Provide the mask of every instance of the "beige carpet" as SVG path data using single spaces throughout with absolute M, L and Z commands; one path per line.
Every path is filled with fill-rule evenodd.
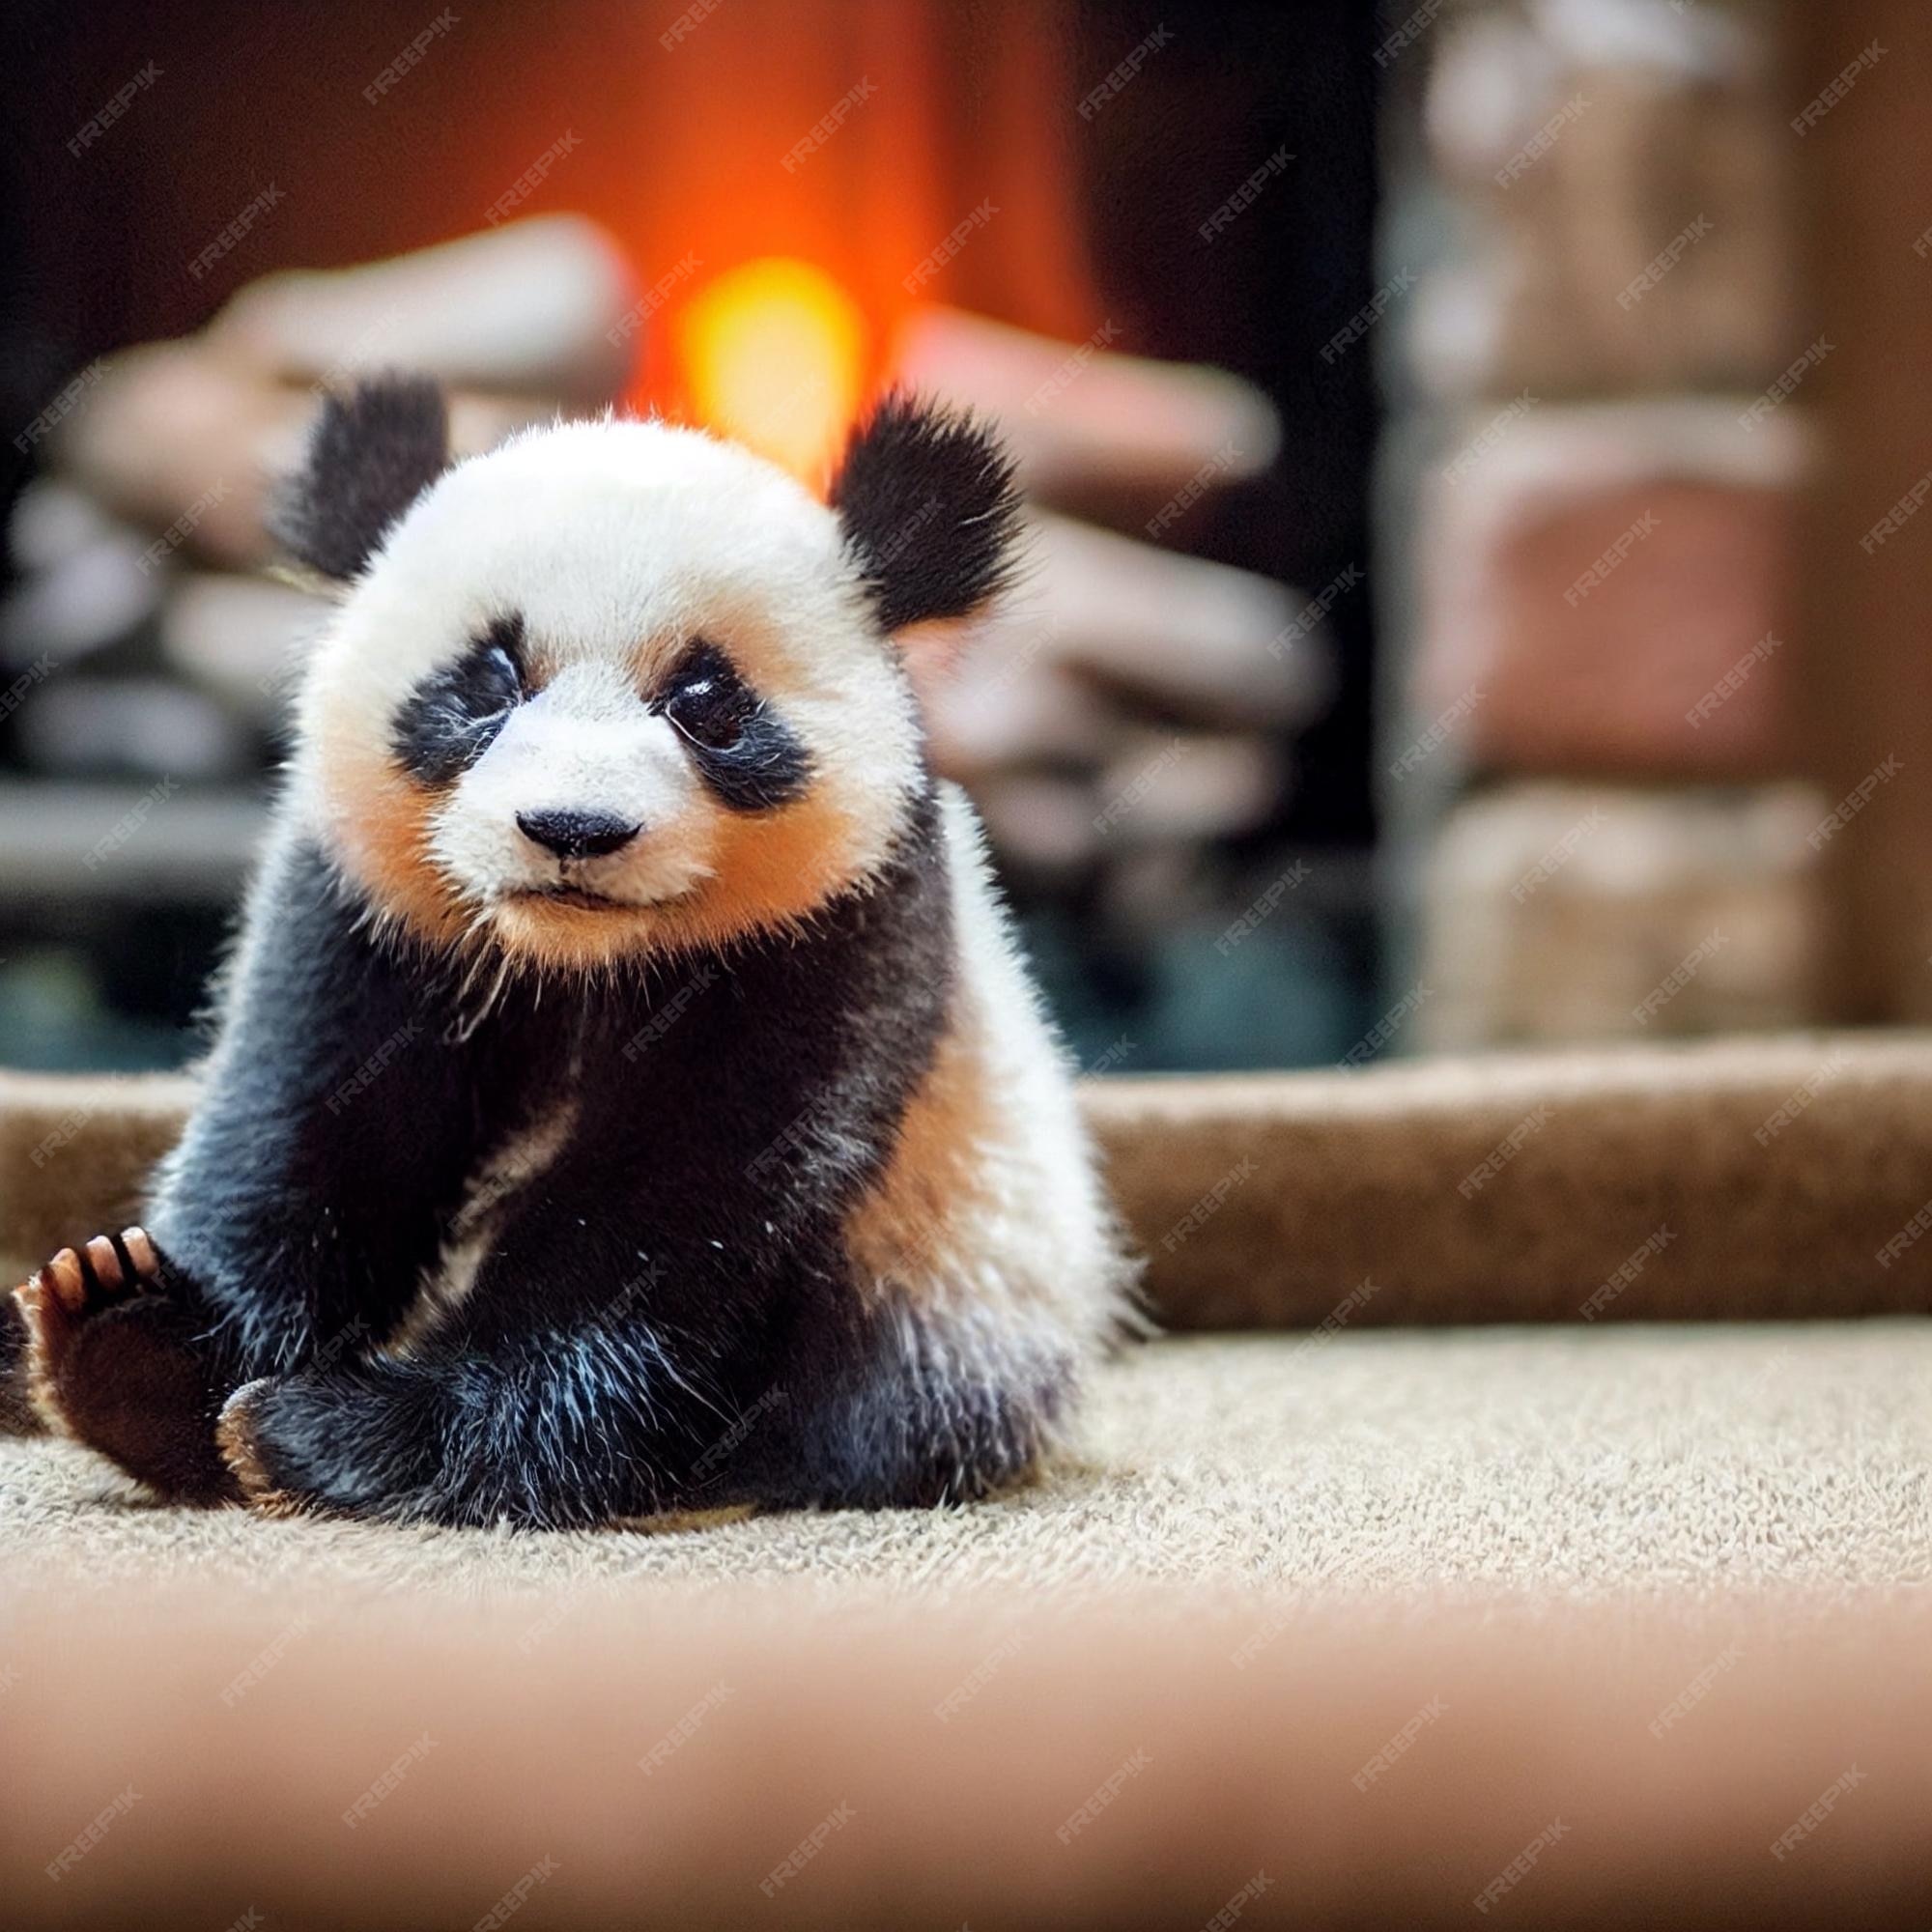
M 778 1518 L 671 1535 L 410 1534 L 141 1507 L 72 1448 L 22 1441 L 0 1453 L 0 1900 L 19 1932 L 481 1926 L 600 1932 L 612 1925 L 1082 1928 L 1566 1926 L 1867 1928 L 1932 1924 L 1932 1330 L 1889 1321 L 1752 1328 L 1494 1329 L 1351 1335 L 1309 1348 L 1282 1336 L 1163 1341 L 1113 1368 L 1094 1394 L 1088 1460 L 1017 1500 L 955 1513 Z
M 568 1617 L 578 1585 L 648 1595 L 753 1592 L 799 1580 L 830 1601 L 864 1583 L 933 1603 L 972 1586 L 1075 1597 L 1131 1581 L 1265 1587 L 1283 1605 L 1392 1593 L 1509 1591 L 1550 1603 L 1780 1584 L 1843 1593 L 1869 1586 L 1932 1583 L 1932 1325 L 1877 1321 L 1752 1326 L 1376 1331 L 1311 1344 L 1278 1336 L 1170 1339 L 1138 1349 L 1104 1373 L 1091 1402 L 1084 1456 L 1028 1493 L 971 1512 L 778 1517 L 674 1534 L 608 1533 L 567 1537 L 387 1530 L 160 1509 L 137 1500 L 104 1465 L 69 1444 L 0 1442 L 0 1574 L 57 1567 L 109 1585 L 189 1575 L 247 1589 L 285 1583 L 317 1605 L 344 1586 L 395 1582 L 469 1595 L 530 1591 L 532 1623 Z
M 1549 1056 L 1255 1080 L 1096 1083 L 1088 1099 L 1167 1321 L 1258 1332 L 1178 1336 L 1128 1352 L 1094 1386 L 1079 1453 L 1028 1492 L 967 1512 L 776 1517 L 660 1535 L 412 1532 L 156 1508 L 71 1444 L 0 1440 L 0 1921 L 31 1928 L 544 1926 L 1172 1926 L 1729 1925 L 1932 1925 L 1932 1242 L 1913 1234 L 1932 1184 L 1932 1037 Z M 183 1085 L 0 1078 L 0 1253 L 27 1259 L 112 1216 L 178 1123 Z

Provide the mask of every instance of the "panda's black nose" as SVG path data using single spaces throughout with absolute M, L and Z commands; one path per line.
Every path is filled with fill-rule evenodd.
M 637 836 L 641 827 L 611 814 L 566 810 L 545 810 L 518 812 L 516 822 L 526 837 L 558 857 L 567 860 L 604 856 L 619 850 Z

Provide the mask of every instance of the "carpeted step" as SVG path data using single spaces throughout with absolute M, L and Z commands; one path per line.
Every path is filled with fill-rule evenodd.
M 1148 1262 L 1148 1293 L 1170 1327 L 1345 1326 L 1442 1322 L 1840 1317 L 1932 1310 L 1932 1034 L 1799 1036 L 1390 1064 L 1357 1071 L 1090 1081 L 1086 1099 L 1122 1210 Z M 57 1247 L 131 1214 L 143 1174 L 175 1136 L 191 1088 L 183 1078 L 84 1079 L 0 1073 L 0 1266 L 17 1275 Z

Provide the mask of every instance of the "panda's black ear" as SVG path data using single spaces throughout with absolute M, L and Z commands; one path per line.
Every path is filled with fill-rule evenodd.
M 968 615 L 1009 584 L 1016 561 L 1021 501 L 1012 462 L 991 431 L 971 417 L 894 391 L 851 436 L 828 498 L 843 525 L 845 542 L 871 591 L 883 630 L 891 634 L 917 623 Z
M 447 409 L 440 386 L 428 378 L 387 374 L 361 381 L 344 394 L 328 394 L 309 440 L 303 469 L 285 484 L 270 511 L 272 532 L 296 557 L 329 579 L 348 580 L 359 572 L 420 494 L 449 466 Z

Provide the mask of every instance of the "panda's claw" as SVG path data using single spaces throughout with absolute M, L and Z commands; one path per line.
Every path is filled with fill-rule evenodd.
M 77 1317 L 84 1311 L 89 1292 L 89 1282 L 85 1265 L 75 1249 L 68 1247 L 54 1255 L 30 1282 L 27 1291 L 49 1315 L 62 1318 Z

